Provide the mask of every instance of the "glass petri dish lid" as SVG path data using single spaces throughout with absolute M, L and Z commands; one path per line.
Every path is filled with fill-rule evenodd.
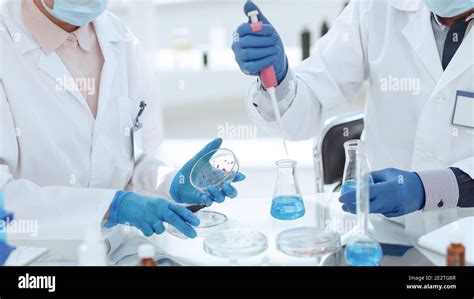
M 213 186 L 219 189 L 222 183 L 226 181 L 231 182 L 233 181 L 239 169 L 239 163 L 237 158 L 231 150 L 222 148 L 209 152 L 198 160 L 193 167 L 190 174 L 190 181 L 193 187 L 203 193 L 208 193 L 208 186 Z
M 300 227 L 286 230 L 278 234 L 276 240 L 278 250 L 287 255 L 295 257 L 316 257 L 325 255 L 339 251 L 341 249 L 340 240 L 340 235 L 336 233 L 329 233 L 313 227 Z
M 264 252 L 268 247 L 268 241 L 266 236 L 259 232 L 247 230 L 226 230 L 213 233 L 204 239 L 204 251 L 211 255 L 219 257 L 232 259 L 256 256 Z
M 197 234 L 197 237 L 206 237 L 211 233 L 217 230 L 224 229 L 226 226 L 228 220 L 227 216 L 223 214 L 218 212 L 205 210 L 202 210 L 195 213 L 195 214 L 200 220 L 200 225 L 194 228 Z M 175 236 L 184 239 L 188 238 L 172 225 L 167 225 L 166 231 Z

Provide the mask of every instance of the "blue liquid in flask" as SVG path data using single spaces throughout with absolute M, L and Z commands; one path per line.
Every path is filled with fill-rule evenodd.
M 349 180 L 345 182 L 344 182 L 341 188 L 341 194 L 344 194 L 351 191 L 355 191 L 356 189 L 356 181 L 354 180 Z
M 380 266 L 383 254 L 381 246 L 375 242 L 355 242 L 347 245 L 344 252 L 345 258 L 348 264 L 354 266 Z
M 295 196 L 279 196 L 274 198 L 273 198 L 271 210 L 271 214 L 274 218 L 282 220 L 292 220 L 297 219 L 305 215 L 305 210 L 304 203 L 301 197 Z
M 344 182 L 341 187 L 341 194 L 344 194 L 351 191 L 355 191 L 356 189 L 356 185 L 357 185 L 355 180 L 349 180 L 345 182 Z M 369 185 L 373 185 L 374 183 L 372 179 L 369 180 Z

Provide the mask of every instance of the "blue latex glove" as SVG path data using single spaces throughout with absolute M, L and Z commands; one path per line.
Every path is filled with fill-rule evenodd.
M 422 209 L 425 203 L 425 196 L 424 187 L 421 180 L 416 173 L 403 171 L 396 169 L 386 169 L 384 170 L 372 172 L 372 176 L 375 184 L 370 186 L 370 213 L 380 213 L 387 217 L 396 217 L 408 214 Z M 342 209 L 347 212 L 356 213 L 356 191 L 350 191 L 340 196 L 339 201 L 343 204 Z
M 217 138 L 204 147 L 204 148 L 182 167 L 180 171 L 175 175 L 170 189 L 170 193 L 173 199 L 178 203 L 197 204 L 204 204 L 208 206 L 211 206 L 213 202 L 222 203 L 225 199 L 225 197 L 235 198 L 239 192 L 228 182 L 224 182 L 221 190 L 213 186 L 208 186 L 209 195 L 202 193 L 193 187 L 190 181 L 190 174 L 193 167 L 199 159 L 214 150 L 219 149 L 222 143 L 222 139 Z M 234 182 L 244 181 L 245 175 L 239 172 L 235 177 Z
M 166 222 L 175 227 L 183 234 L 190 238 L 195 238 L 197 234 L 191 226 L 198 226 L 200 222 L 199 218 L 186 208 L 170 202 L 164 199 L 142 196 L 137 193 L 118 191 L 109 209 L 109 218 L 106 224 L 107 228 L 120 224 L 127 224 L 135 227 L 142 231 L 144 235 L 149 237 L 155 233 L 160 234 L 166 231 L 162 222 Z
M 15 248 L 6 244 L 7 243 L 0 242 L 0 266 L 3 266 L 11 253 Z
M 279 35 L 275 29 L 253 2 L 246 2 L 244 8 L 245 16 L 249 11 L 259 10 L 258 19 L 264 23 L 262 30 L 254 33 L 248 23 L 244 23 L 237 28 L 232 47 L 237 62 L 242 71 L 248 75 L 258 76 L 261 70 L 272 65 L 274 66 L 275 72 L 277 77 L 278 83 L 282 82 L 286 75 L 288 70 L 288 65 L 283 44 Z
M 5 243 L 6 227 L 7 226 L 9 222 L 13 220 L 13 215 L 14 214 L 3 211 L 3 195 L 1 191 L 0 194 L 0 247 L 0 266 L 4 265 L 10 254 L 15 248 L 15 247 L 10 246 Z

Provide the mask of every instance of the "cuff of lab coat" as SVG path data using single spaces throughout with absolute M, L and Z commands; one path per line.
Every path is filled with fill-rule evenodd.
M 179 170 L 173 169 L 174 170 L 170 170 L 166 175 L 165 178 L 162 182 L 159 189 L 162 191 L 156 193 L 160 196 L 164 198 L 174 202 L 174 200 L 170 192 L 172 183 Z
M 472 178 L 474 179 L 474 157 L 470 157 L 470 158 L 455 163 L 450 167 L 458 168 L 468 175 Z
M 104 228 L 103 234 L 105 235 L 105 239 L 108 244 L 109 249 L 108 254 L 109 252 L 109 255 L 116 251 L 118 247 L 122 244 L 125 239 L 128 233 L 124 232 L 124 228 L 121 225 L 117 225 L 110 229 Z M 128 230 L 131 227 L 127 227 Z
M 165 164 L 161 161 L 147 154 L 135 168 L 134 174 L 131 183 L 127 186 L 126 191 L 129 191 L 148 196 L 159 197 L 170 200 L 171 196 L 169 191 L 174 177 L 178 171 L 172 167 Z
M 295 78 L 294 74 L 291 69 L 292 68 L 288 68 L 288 71 L 285 77 L 281 83 L 275 88 L 275 93 L 276 97 L 279 102 L 284 101 L 292 100 L 293 99 L 289 96 L 292 90 L 294 95 L 295 85 Z M 263 89 L 264 96 L 268 99 L 270 99 L 270 95 Z
M 445 169 L 441 170 L 437 170 L 417 172 L 423 184 L 425 191 L 425 205 L 423 209 L 424 212 L 458 207 L 457 206 L 459 197 L 459 189 L 455 175 L 450 169 Z
M 294 75 L 289 68 L 287 75 L 283 81 L 275 88 L 275 92 L 280 112 L 280 115 L 284 115 L 289 108 L 292 104 L 295 98 L 296 94 L 296 81 Z M 262 117 L 268 122 L 272 122 L 276 121 L 274 114 L 273 107 L 269 93 L 260 86 L 260 90 L 259 94 L 262 96 L 257 96 L 254 98 L 253 105 Z

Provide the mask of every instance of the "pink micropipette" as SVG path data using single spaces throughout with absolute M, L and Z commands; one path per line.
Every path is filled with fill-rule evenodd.
M 274 113 L 280 132 L 283 142 L 283 144 L 287 159 L 289 157 L 287 148 L 286 141 L 283 134 L 282 122 L 277 100 L 276 98 L 275 89 L 278 85 L 278 83 L 273 65 L 263 69 L 262 69 L 260 73 L 260 78 L 264 87 L 270 95 Z M 254 10 L 247 13 L 250 20 L 250 25 L 253 32 L 257 32 L 263 29 L 263 22 L 259 21 L 258 17 L 259 13 L 258 10 Z

